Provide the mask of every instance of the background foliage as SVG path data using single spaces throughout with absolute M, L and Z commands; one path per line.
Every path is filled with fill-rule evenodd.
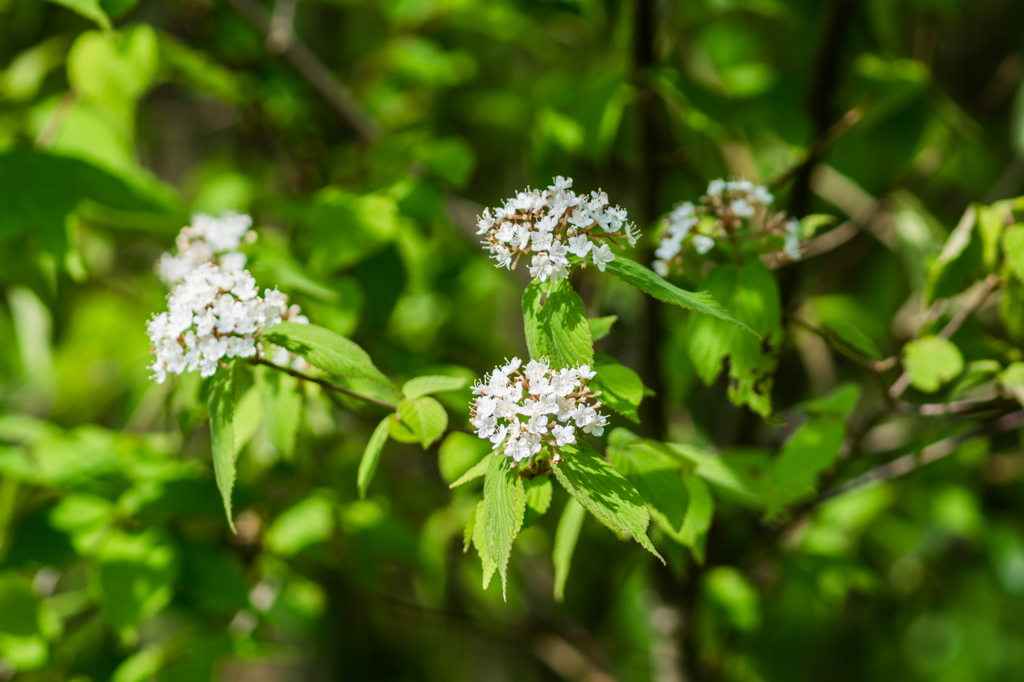
M 280 0 L 273 6 L 250 0 L 0 0 L 0 436 L 0 677 L 29 680 L 380 679 L 766 680 L 861 679 L 1015 680 L 1024 677 L 1024 469 L 1018 401 L 1024 400 L 1024 228 L 1015 227 L 1024 184 L 1023 5 L 1006 0 L 724 0 L 662 1 Z M 618 316 L 605 335 L 595 333 L 598 365 L 615 360 L 638 371 L 649 390 L 634 423 L 622 417 L 600 448 L 652 508 L 651 540 L 667 565 L 634 543 L 621 542 L 546 477 L 523 487 L 525 523 L 507 570 L 507 602 L 495 582 L 482 591 L 480 562 L 462 544 L 483 483 L 448 488 L 482 456 L 487 445 L 458 431 L 426 449 L 381 410 L 285 377 L 244 373 L 233 418 L 238 465 L 232 534 L 214 481 L 206 399 L 194 374 L 160 386 L 148 381 L 145 322 L 167 295 L 151 268 L 192 212 L 250 211 L 261 236 L 248 255 L 258 282 L 287 291 L 314 323 L 358 342 L 397 384 L 419 375 L 478 378 L 505 357 L 528 355 L 521 303 L 525 280 L 494 268 L 476 243 L 474 215 L 526 185 L 543 186 L 556 174 L 574 176 L 578 191 L 602 187 L 646 233 L 636 259 L 648 263 L 659 216 L 721 176 L 742 176 L 768 184 L 792 215 L 828 215 L 797 266 L 689 268 L 673 281 L 686 289 L 704 288 L 765 339 L 759 346 L 728 325 L 665 305 L 589 268 L 573 280 L 591 318 Z M 465 425 L 469 390 L 436 394 L 451 425 Z M 390 434 L 374 471 L 359 468 L 364 449 L 377 428 Z M 601 465 L 581 448 L 575 461 Z

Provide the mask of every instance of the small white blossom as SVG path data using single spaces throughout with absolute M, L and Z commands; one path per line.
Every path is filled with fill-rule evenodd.
M 715 243 L 713 239 L 704 235 L 694 235 L 693 242 L 695 250 L 698 254 L 703 255 L 710 251 L 714 247 Z
M 515 268 L 522 254 L 529 254 L 529 265 L 531 276 L 542 281 L 566 279 L 573 265 L 587 262 L 590 257 L 601 271 L 613 257 L 609 244 L 625 247 L 616 240 L 625 238 L 629 245 L 635 245 L 640 232 L 627 219 L 626 210 L 609 205 L 605 192 L 591 192 L 589 196 L 572 192 L 572 179 L 558 176 L 546 190 L 529 190 L 520 192 L 496 209 L 485 209 L 478 221 L 478 234 L 487 235 L 485 246 L 499 267 Z M 570 256 L 580 260 L 575 263 Z
M 667 276 L 674 264 L 680 264 L 684 253 L 691 248 L 699 255 L 704 255 L 714 248 L 717 239 L 728 237 L 735 245 L 737 236 L 757 238 L 769 248 L 776 248 L 777 241 L 766 239 L 769 235 L 776 236 L 784 233 L 785 213 L 770 215 L 766 210 L 774 201 L 774 196 L 764 187 L 745 179 L 729 180 L 717 179 L 710 182 L 705 194 L 697 205 L 687 202 L 676 205 L 663 221 L 664 226 L 652 266 L 659 275 Z M 799 245 L 786 227 L 786 253 L 792 259 Z
M 600 271 L 604 271 L 607 263 L 614 259 L 614 255 L 607 244 L 603 244 L 600 248 L 593 249 L 591 255 L 594 263 Z
M 791 219 L 786 223 L 785 230 L 784 254 L 794 261 L 801 260 L 801 255 L 800 247 L 801 241 L 801 227 L 799 222 L 795 219 Z
M 589 391 L 588 383 L 597 373 L 587 365 L 554 370 L 546 360 L 528 362 L 524 367 L 517 357 L 508 363 L 496 369 L 472 387 L 476 397 L 471 407 L 471 422 L 479 437 L 490 441 L 494 448 L 517 462 L 537 454 L 547 445 L 551 446 L 557 458 L 557 447 L 575 443 L 577 427 L 600 437 L 608 419 L 597 411 L 601 403 L 595 400 L 601 393 Z
M 223 358 L 251 357 L 258 354 L 256 335 L 259 331 L 284 321 L 309 322 L 300 312 L 298 306 L 287 306 L 287 297 L 276 290 L 266 290 L 262 299 L 258 294 L 255 280 L 246 270 L 226 271 L 211 262 L 194 267 L 168 296 L 168 310 L 155 316 L 147 325 L 155 359 L 151 368 L 158 383 L 163 383 L 167 375 L 199 370 L 203 377 L 213 376 Z
M 202 214 L 195 214 L 190 225 L 180 230 L 175 243 L 177 254 L 163 253 L 156 266 L 157 275 L 170 287 L 184 279 L 198 265 L 212 262 L 227 272 L 245 269 L 246 256 L 238 250 L 243 242 L 255 241 L 256 233 L 250 231 L 252 220 L 250 216 L 231 212 L 224 212 L 218 217 Z

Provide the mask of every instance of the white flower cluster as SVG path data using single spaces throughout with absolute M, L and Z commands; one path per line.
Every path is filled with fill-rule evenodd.
M 663 221 L 664 228 L 652 267 L 660 276 L 667 276 L 673 263 L 679 262 L 689 245 L 699 256 L 708 253 L 716 244 L 715 239 L 725 236 L 735 237 L 745 225 L 754 228 L 751 224 L 761 208 L 761 223 L 753 235 L 762 238 L 771 235 L 784 237 L 783 253 L 792 260 L 800 259 L 800 223 L 795 220 L 786 221 L 783 212 L 770 216 L 766 210 L 775 200 L 767 188 L 744 179 L 727 181 L 721 178 L 710 182 L 706 193 L 698 205 L 688 202 L 678 203 Z M 702 220 L 702 216 L 710 216 L 713 220 Z
M 596 436 L 602 435 L 608 419 L 597 411 L 601 402 L 589 402 L 601 394 L 589 392 L 588 383 L 597 373 L 586 365 L 558 370 L 552 369 L 547 361 L 530 361 L 520 372 L 521 360 L 514 357 L 507 365 L 498 368 L 472 388 L 477 397 L 471 407 L 471 421 L 479 437 L 490 440 L 494 449 L 503 448 L 503 453 L 517 462 L 539 453 L 546 443 L 551 446 L 558 462 L 557 447 L 576 443 L 576 427 Z
M 521 256 L 531 254 L 530 273 L 536 280 L 556 282 L 567 277 L 574 262 L 568 257 L 572 256 L 585 266 L 589 257 L 601 272 L 614 257 L 610 245 L 625 248 L 617 239 L 625 239 L 631 246 L 635 244 L 639 234 L 634 225 L 628 222 L 625 209 L 610 206 L 605 192 L 592 192 L 590 196 L 578 195 L 571 190 L 572 180 L 558 176 L 547 190 L 528 190 L 520 192 L 498 209 L 485 209 L 478 221 L 478 234 L 488 236 L 484 243 L 499 267 L 515 268 Z
M 213 262 L 225 271 L 244 270 L 246 263 L 246 256 L 238 250 L 243 242 L 252 243 L 256 238 L 256 233 L 250 231 L 252 220 L 250 216 L 233 212 L 224 212 L 218 217 L 198 213 L 192 217 L 192 223 L 181 230 L 176 239 L 177 254 L 166 252 L 160 258 L 156 266 L 157 276 L 168 285 L 172 286 L 181 281 L 198 265 Z
M 223 358 L 250 357 L 258 355 L 257 336 L 259 331 L 283 321 L 308 322 L 296 306 L 288 306 L 286 296 L 275 289 L 267 289 L 261 298 L 254 278 L 245 270 L 226 271 L 213 263 L 203 263 L 192 269 L 172 291 L 168 299 L 168 310 L 154 317 L 148 324 L 148 330 L 156 359 L 151 367 L 156 383 L 163 383 L 169 373 L 178 375 L 198 369 L 203 377 L 212 376 Z

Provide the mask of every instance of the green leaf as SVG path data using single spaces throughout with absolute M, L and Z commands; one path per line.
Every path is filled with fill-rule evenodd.
M 1005 326 L 1010 338 L 1020 343 L 1024 343 L 1024 281 L 1014 277 L 1004 279 L 1005 284 L 1000 303 L 1000 318 Z
M 938 299 L 953 296 L 965 290 L 987 273 L 984 264 L 984 247 L 981 236 L 975 228 L 978 221 L 979 206 L 970 205 L 956 228 L 949 235 L 939 255 L 928 271 L 924 291 L 926 304 L 929 305 Z
M 390 387 L 392 382 L 375 367 L 368 354 L 354 342 L 327 329 L 315 325 L 284 322 L 264 331 L 262 337 L 271 343 L 282 347 L 302 357 L 312 364 L 331 374 L 348 378 L 366 378 Z
M 425 395 L 462 389 L 466 384 L 466 379 L 461 377 L 439 376 L 421 376 L 410 380 L 402 386 L 402 392 L 407 399 L 414 399 Z
M 526 493 L 517 469 L 510 458 L 494 456 L 489 459 L 489 465 L 485 476 L 483 504 L 476 524 L 483 528 L 483 537 L 487 555 L 496 565 L 502 580 L 503 595 L 507 596 L 507 570 L 513 542 L 522 527 L 525 511 Z
M 601 391 L 601 402 L 607 405 L 620 414 L 639 424 L 638 408 L 644 396 L 644 386 L 639 376 L 632 370 L 604 356 L 598 356 L 598 365 L 596 369 L 596 375 L 591 384 L 593 388 Z
M 740 631 L 749 632 L 757 630 L 761 626 L 760 596 L 738 570 L 730 566 L 719 566 L 708 571 L 704 578 L 704 588 L 710 603 L 722 610 L 730 623 Z
M 687 476 L 684 480 L 688 492 L 689 502 L 685 519 L 679 534 L 682 543 L 689 547 L 698 563 L 703 564 L 705 557 L 704 544 L 707 532 L 711 525 L 713 515 L 714 503 L 709 487 L 699 476 Z
M 301 218 L 302 230 L 299 237 L 309 248 L 310 257 L 309 264 L 314 271 L 329 272 L 352 266 L 372 255 L 394 239 L 399 232 L 400 216 L 397 204 L 391 197 L 378 194 L 361 196 L 346 192 L 336 187 L 328 187 L 319 192 Z
M 67 57 L 68 81 L 78 95 L 87 100 L 98 104 L 128 123 L 138 100 L 154 83 L 159 68 L 159 50 L 156 32 L 148 24 L 137 24 L 128 30 L 113 35 L 92 31 L 81 34 L 72 47 Z
M 366 446 L 358 469 L 357 482 L 360 499 L 365 499 L 367 489 L 375 473 L 382 450 L 388 438 L 391 415 L 382 420 L 374 430 Z
M 781 310 L 778 288 L 773 274 L 756 257 L 739 266 L 725 265 L 714 268 L 703 287 L 722 303 L 729 312 L 758 334 L 759 338 L 742 332 L 736 327 L 714 318 L 699 315 L 690 319 L 688 352 L 697 373 L 705 384 L 710 385 L 721 371 L 723 361 L 728 357 L 730 378 L 729 397 L 737 405 L 747 404 L 754 411 L 764 416 L 771 414 L 771 393 L 778 349 L 782 339 Z
M 61 5 L 93 21 L 102 28 L 108 31 L 112 29 L 111 23 L 109 18 L 100 5 L 99 0 L 49 0 L 55 4 Z
M 157 36 L 161 63 L 170 67 L 172 78 L 198 91 L 212 95 L 230 103 L 242 103 L 245 92 L 241 78 L 225 68 L 208 55 L 200 51 L 193 49 L 169 34 L 160 32 Z
M 852 324 L 840 321 L 832 321 L 822 326 L 832 346 L 844 354 L 855 359 L 866 358 L 877 361 L 882 359 L 881 353 L 874 342 Z
M 295 447 L 299 422 L 301 418 L 302 400 L 298 390 L 298 378 L 262 366 L 260 376 L 263 388 L 263 408 L 268 435 L 272 444 L 281 456 L 288 460 L 292 457 Z
M 608 447 L 608 458 L 613 467 L 633 484 L 650 509 L 652 518 L 664 532 L 677 541 L 682 542 L 681 530 L 686 516 L 689 496 L 683 478 L 683 467 L 676 457 L 665 452 L 665 448 L 658 443 L 641 439 L 632 441 L 620 446 Z
M 330 539 L 335 526 L 335 509 L 331 502 L 315 494 L 290 507 L 278 515 L 268 529 L 263 542 L 269 550 L 281 556 L 292 556 L 310 546 Z
M 1008 229 L 1007 229 L 1003 237 L 1003 252 L 1007 262 L 1012 268 L 1018 278 L 1024 280 L 1024 225 L 1020 224 L 1016 224 Z
M 758 504 L 761 499 L 759 489 L 741 467 L 736 465 L 727 457 L 710 453 L 692 445 L 671 443 L 666 446 L 693 464 L 697 476 L 713 484 L 719 489 L 728 492 L 737 499 L 748 504 Z
M 425 450 L 443 434 L 448 425 L 448 416 L 442 405 L 436 399 L 426 396 L 411 400 L 407 399 L 400 402 L 398 406 L 397 413 L 402 422 L 417 438 Z
M 1010 394 L 1019 402 L 1024 406 L 1024 362 L 1018 361 L 1010 364 L 1007 368 L 1000 373 L 998 379 L 1003 390 Z
M 582 505 L 574 498 L 570 498 L 564 509 L 556 530 L 553 552 L 554 574 L 554 599 L 558 602 L 562 602 L 564 598 L 564 591 L 571 563 L 572 556 L 580 534 L 586 511 Z
M 453 489 L 483 476 L 484 476 L 490 465 L 490 457 L 486 456 L 471 467 L 468 471 L 455 481 L 448 486 Z M 507 459 L 503 456 L 494 455 L 502 459 Z
M 486 533 L 483 522 L 483 514 L 484 502 L 482 499 L 477 505 L 474 512 L 474 520 L 472 530 L 472 542 L 476 549 L 482 565 L 482 589 L 486 590 L 493 576 L 497 569 L 497 563 L 490 556 L 487 546 L 486 537 Z
M 918 390 L 929 393 L 937 391 L 940 387 L 960 374 L 964 367 L 964 360 L 958 348 L 949 340 L 931 336 L 909 342 L 905 347 L 904 367 L 910 378 L 911 385 Z
M 525 482 L 526 504 L 522 529 L 527 528 L 534 524 L 549 508 L 552 500 L 553 486 L 549 477 L 534 477 Z
M 812 493 L 819 474 L 835 462 L 845 435 L 845 426 L 841 420 L 833 418 L 817 418 L 809 421 L 795 431 L 785 443 L 779 455 L 773 462 L 769 487 L 769 516 L 774 516 L 786 505 L 801 499 Z
M 238 401 L 234 411 L 234 448 L 236 459 L 238 454 L 258 429 L 263 422 L 263 391 L 259 385 L 252 385 L 242 396 Z
M 597 318 L 588 318 L 588 323 L 591 331 L 592 339 L 595 342 L 608 336 L 614 323 L 618 320 L 618 316 L 613 315 Z
M 551 465 L 559 481 L 567 491 L 600 521 L 614 531 L 631 536 L 646 549 L 664 562 L 647 536 L 650 514 L 643 499 L 634 487 L 605 460 L 585 442 L 580 441 L 575 445 L 560 447 L 561 462 Z
M 391 414 L 388 418 L 388 424 L 389 436 L 397 442 L 407 444 L 418 443 L 419 439 L 412 431 L 399 420 L 397 414 Z
M 453 430 L 445 439 L 439 448 L 438 463 L 442 478 L 447 484 L 459 479 L 481 461 L 491 450 L 491 446 L 489 442 L 473 435 Z
M 860 397 L 861 389 L 857 384 L 851 382 L 843 384 L 827 395 L 801 404 L 799 408 L 805 413 L 812 416 L 832 416 L 845 419 L 851 414 Z
M 232 362 L 226 367 L 221 367 L 207 381 L 208 402 L 211 437 L 212 458 L 216 482 L 221 494 L 227 518 L 233 532 L 235 530 L 232 511 L 232 495 L 235 479 L 235 456 L 233 424 L 235 403 L 236 363 Z
M 709 291 L 689 292 L 676 287 L 643 266 L 631 260 L 618 256 L 607 264 L 607 270 L 621 279 L 659 300 L 674 305 L 732 324 L 758 337 L 757 331 L 750 328 L 743 321 L 736 318 L 720 304 Z
M 172 599 L 179 569 L 178 558 L 170 541 L 157 530 L 152 529 L 141 534 L 130 534 L 117 530 L 108 535 L 91 567 L 89 577 L 90 591 L 96 595 L 104 619 L 125 639 L 134 639 L 133 632 L 142 621 L 160 612 Z
M 66 218 L 86 200 L 125 211 L 157 213 L 173 213 L 176 209 L 166 195 L 150 191 L 149 187 L 111 173 L 84 161 L 25 149 L 16 148 L 0 153 L 0 185 L 6 189 L 0 195 L 0 241 L 25 235 L 37 242 L 40 248 L 63 257 L 67 242 Z M 7 261 L 5 250 L 0 248 L 0 271 L 13 271 L 16 263 Z M 9 256 L 13 258 L 15 254 L 12 250 Z
M 532 359 L 548 358 L 553 368 L 557 369 L 585 364 L 593 366 L 594 357 L 592 337 L 582 301 L 568 281 L 563 279 L 553 285 L 535 280 L 524 290 L 523 301 L 524 323 L 528 347 Z M 550 285 L 550 292 L 545 298 L 543 294 Z

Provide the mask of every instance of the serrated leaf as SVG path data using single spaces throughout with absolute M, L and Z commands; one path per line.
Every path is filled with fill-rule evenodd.
M 599 356 L 596 374 L 591 384 L 593 388 L 601 391 L 600 401 L 607 405 L 620 414 L 639 424 L 638 408 L 644 396 L 644 385 L 639 376 L 632 370 L 604 356 Z
M 553 552 L 554 576 L 554 598 L 558 603 L 564 600 L 564 590 L 571 564 L 572 556 L 580 534 L 586 511 L 582 505 L 571 497 L 567 503 L 559 520 L 555 535 Z
M 211 435 L 212 460 L 216 482 L 221 495 L 229 524 L 233 532 L 235 531 L 232 510 L 232 495 L 235 479 L 235 457 L 233 425 L 235 402 L 236 363 L 232 362 L 226 367 L 219 367 L 214 375 L 207 380 L 208 407 Z
M 389 434 L 389 425 L 391 414 L 382 420 L 373 431 L 364 451 L 359 467 L 357 477 L 357 482 L 360 498 L 365 499 L 367 489 L 376 471 L 380 456 Z
M 108 16 L 101 6 L 99 0 L 49 0 L 55 4 L 61 5 L 93 21 L 102 28 L 108 31 L 112 29 L 111 23 Z
M 507 570 L 513 542 L 523 523 L 526 496 L 523 482 L 511 458 L 493 456 L 489 460 L 489 465 L 485 475 L 483 504 L 477 522 L 483 529 L 483 537 L 488 556 L 496 565 L 502 580 L 503 595 L 507 597 Z
M 425 450 L 444 433 L 448 424 L 448 416 L 442 405 L 434 399 L 428 396 L 424 396 L 413 400 L 404 400 L 399 403 L 397 413 L 402 423 L 416 436 L 422 446 Z
M 260 374 L 263 392 L 263 409 L 269 439 L 280 455 L 286 459 L 290 459 L 294 451 L 301 414 L 302 402 L 298 389 L 298 378 L 262 366 Z
M 614 468 L 633 484 L 647 504 L 653 519 L 663 531 L 678 542 L 682 542 L 681 531 L 686 515 L 688 504 L 688 494 L 683 478 L 684 470 L 679 460 L 666 452 L 655 441 L 635 440 L 620 446 L 607 448 L 609 460 Z
M 671 304 L 732 324 L 757 337 L 757 332 L 735 317 L 720 304 L 709 291 L 691 292 L 679 289 L 643 266 L 631 260 L 619 256 L 607 264 L 607 270 L 621 279 L 659 300 Z
M 769 516 L 774 516 L 786 505 L 804 498 L 813 492 L 819 474 L 835 462 L 845 435 L 845 426 L 841 419 L 824 417 L 810 420 L 794 432 L 786 442 L 777 458 L 773 461 L 769 486 Z
M 523 297 L 524 327 L 531 358 L 537 360 L 546 357 L 555 369 L 586 364 L 593 366 L 594 355 L 592 337 L 582 301 L 566 279 L 553 284 L 549 284 L 535 280 L 525 289 Z M 544 297 L 545 290 L 551 292 Z
M 963 357 L 958 348 L 949 340 L 937 337 L 925 337 L 910 342 L 905 346 L 904 367 L 910 378 L 910 382 L 913 387 L 924 392 L 935 392 L 943 385 L 960 374 L 964 367 Z
M 561 462 L 552 464 L 552 468 L 563 487 L 602 523 L 614 531 L 632 536 L 642 546 L 664 562 L 647 535 L 650 516 L 646 503 L 636 489 L 604 459 L 585 442 L 580 441 L 576 444 L 560 448 Z
M 881 360 L 882 356 L 875 343 L 856 327 L 849 323 L 838 321 L 831 321 L 823 326 L 826 335 L 833 346 L 842 353 L 855 359 L 866 358 L 874 360 Z
M 483 476 L 484 476 L 490 465 L 490 456 L 485 456 L 458 479 L 448 486 L 453 489 Z M 505 456 L 492 455 L 496 457 L 503 458 Z
M 724 359 L 729 358 L 729 397 L 737 405 L 745 404 L 763 416 L 771 415 L 771 393 L 778 349 L 782 337 L 781 306 L 778 289 L 774 276 L 756 257 L 739 266 L 723 265 L 715 268 L 704 282 L 704 289 L 713 294 L 729 312 L 760 335 L 760 339 L 742 332 L 736 327 L 706 316 L 693 316 L 690 321 L 687 349 L 695 370 L 705 384 L 710 385 L 720 373 Z
M 526 505 L 522 527 L 524 529 L 534 524 L 549 508 L 552 500 L 553 488 L 550 477 L 536 477 L 525 482 L 526 500 Z
M 421 376 L 410 380 L 402 386 L 402 392 L 408 400 L 431 394 L 462 389 L 466 384 L 466 379 L 461 377 L 437 376 Z
M 703 564 L 705 557 L 704 547 L 706 535 L 711 525 L 713 515 L 714 501 L 709 487 L 699 476 L 687 476 L 684 480 L 689 498 L 689 502 L 684 522 L 679 534 L 682 543 L 689 547 L 695 559 L 699 564 Z
M 474 514 L 474 522 L 472 530 L 472 542 L 476 549 L 482 565 L 482 589 L 486 590 L 493 576 L 497 569 L 497 563 L 491 558 L 487 548 L 485 529 L 483 523 L 483 507 L 484 503 L 482 499 L 476 506 Z
M 262 335 L 265 340 L 282 347 L 302 357 L 312 364 L 331 374 L 349 378 L 366 378 L 390 387 L 392 383 L 373 363 L 368 354 L 354 342 L 325 328 L 307 324 L 285 322 L 265 330 Z
M 596 342 L 601 339 L 606 337 L 610 332 L 613 325 L 619 318 L 614 315 L 597 318 L 588 318 L 588 323 L 591 331 L 592 341 Z

